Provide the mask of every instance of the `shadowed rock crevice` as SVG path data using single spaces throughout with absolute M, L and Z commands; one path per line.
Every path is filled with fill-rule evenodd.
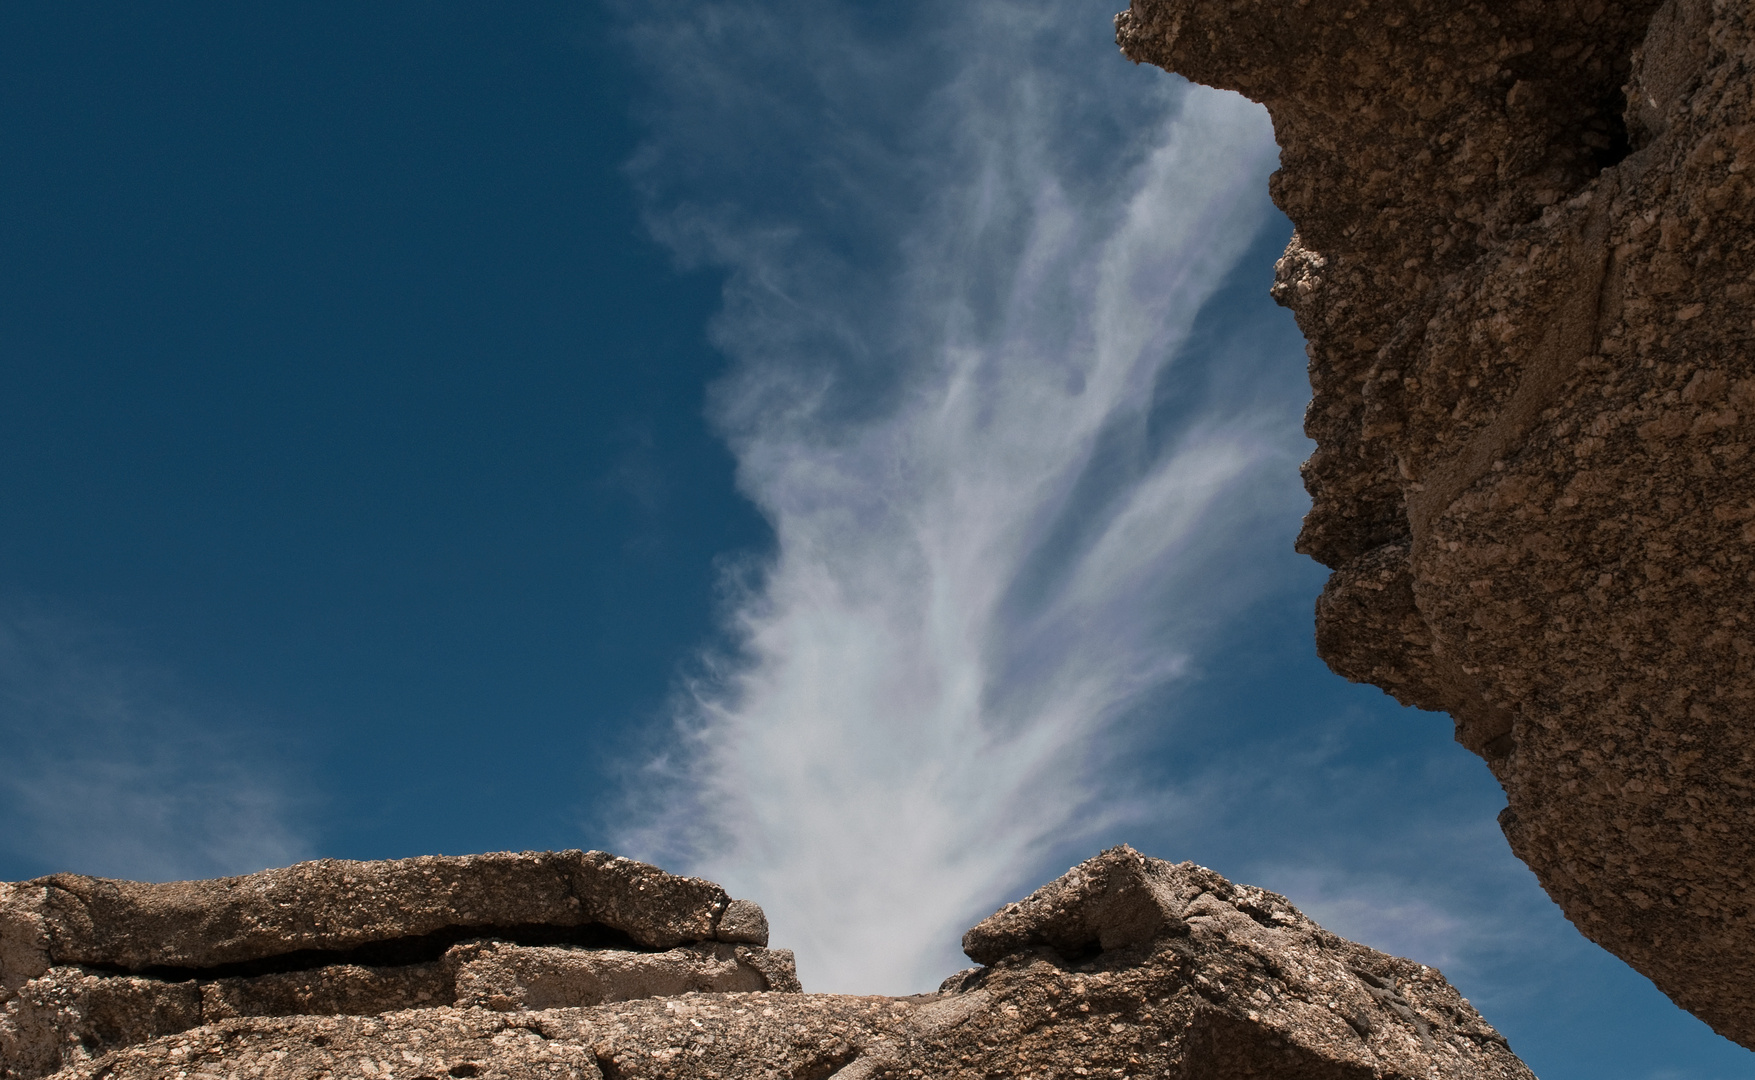
M 453 926 L 419 936 L 388 939 L 345 950 L 304 950 L 204 967 L 174 967 L 154 964 L 136 970 L 117 964 L 91 963 L 77 965 L 94 973 L 129 975 L 166 982 L 205 981 L 313 971 L 334 966 L 397 967 L 438 962 L 452 946 L 466 941 L 487 940 L 525 946 L 565 946 L 582 949 L 609 949 L 632 952 L 660 952 L 667 951 L 643 946 L 624 931 L 598 924 L 562 926 L 527 924 L 516 926 Z

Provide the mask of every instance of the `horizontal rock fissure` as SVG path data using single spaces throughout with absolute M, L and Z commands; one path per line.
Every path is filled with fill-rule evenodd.
M 666 951 L 642 945 L 626 933 L 598 923 L 573 926 L 530 924 L 507 926 L 453 926 L 422 935 L 383 940 L 344 950 L 305 949 L 261 958 L 202 967 L 152 966 L 133 969 L 120 964 L 84 963 L 77 966 L 93 971 L 174 982 L 262 976 L 316 970 L 332 966 L 397 967 L 436 962 L 455 944 L 471 940 L 491 940 L 524 946 L 565 946 L 649 953 Z

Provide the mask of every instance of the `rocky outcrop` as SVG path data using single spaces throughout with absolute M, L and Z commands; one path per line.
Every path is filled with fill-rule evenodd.
M 662 949 L 683 926 L 730 937 L 766 936 L 759 907 L 726 899 L 716 886 L 595 853 L 506 855 L 377 863 L 320 863 L 221 881 L 154 886 L 59 877 L 12 887 L 0 902 L 0 917 L 38 928 L 48 966 L 7 988 L 0 1020 L 0 1077 L 92 1078 L 356 1076 L 434 1080 L 444 1077 L 618 1078 L 1143 1076 L 1213 1080 L 1274 1076 L 1337 1080 L 1532 1078 L 1493 1029 L 1434 970 L 1336 938 L 1302 916 L 1281 896 L 1233 883 L 1194 864 L 1174 865 L 1117 847 L 972 928 L 964 946 L 978 963 L 932 994 L 893 998 L 801 994 L 789 954 L 750 943 L 706 939 Z M 355 949 L 408 941 L 410 928 L 445 944 L 436 960 L 403 952 L 404 963 L 287 965 L 334 958 L 312 950 L 289 954 L 286 943 L 352 942 Z M 172 969 L 92 958 L 92 941 L 112 942 L 102 955 L 140 957 L 170 944 L 180 956 L 227 956 L 226 967 Z M 506 941 L 508 924 L 525 933 L 642 934 L 644 949 Z M 496 897 L 483 881 L 536 881 L 560 866 L 581 904 L 534 895 Z M 289 934 L 281 947 L 243 928 L 272 910 Z M 495 921 L 546 903 L 558 924 Z M 459 926 L 503 928 L 465 941 L 445 941 Z M 78 898 L 131 896 L 102 910 Z M 410 888 L 406 910 L 384 882 Z M 273 963 L 284 970 L 247 972 L 238 965 Z M 461 898 L 446 917 L 443 895 Z
M 997 1012 L 988 1039 L 1004 1049 L 990 1061 L 999 1066 L 1010 1051 L 1050 1076 L 1111 1073 L 1177 1077 L 1532 1077 L 1499 1036 L 1435 969 L 1377 952 L 1324 931 L 1278 894 L 1232 882 L 1193 863 L 1171 864 L 1122 847 L 1105 852 L 975 926 L 963 938 L 966 953 L 991 965 L 956 976 L 946 986 L 965 995 L 980 993 Z M 1068 1021 L 1096 1020 L 1094 1048 L 1068 1029 Z M 1100 1038 L 1106 1020 L 1113 1035 L 1118 1026 L 1130 1037 L 1112 1041 Z M 992 1069 L 970 1075 L 1026 1075 Z
M 1553 0 L 1438 3 L 1427 0 L 1137 0 L 1117 21 L 1123 53 L 1267 104 L 1283 153 L 1271 193 L 1298 228 L 1274 287 L 1308 337 L 1313 398 L 1305 424 L 1319 447 L 1304 469 L 1313 504 L 1298 546 L 1334 570 L 1317 610 L 1318 650 L 1340 674 L 1383 687 L 1404 703 L 1452 713 L 1460 741 L 1487 760 L 1507 791 L 1504 833 L 1574 923 L 1724 1035 L 1755 1046 L 1755 805 L 1755 249 L 1755 49 L 1749 4 L 1723 0 Z
M 704 880 L 674 876 L 647 865 L 597 852 L 573 851 L 361 862 L 326 860 L 236 878 L 162 884 L 115 881 L 64 874 L 0 888 L 0 1079 L 41 1076 L 114 1050 L 230 1018 L 321 1015 L 365 1016 L 445 1006 L 507 1011 L 583 1005 L 700 991 L 798 991 L 791 953 L 766 950 L 767 926 L 760 908 Z
M 448 937 L 452 941 L 490 931 L 665 949 L 688 942 L 724 940 L 766 944 L 766 922 L 748 901 L 733 901 L 715 883 L 666 874 L 650 866 L 598 852 L 577 851 L 402 859 L 366 863 L 324 859 L 237 878 L 158 884 L 116 881 L 62 873 L 0 891 L 0 986 L 11 987 L 56 963 L 107 965 L 134 972 L 300 962 L 309 954 L 391 955 Z

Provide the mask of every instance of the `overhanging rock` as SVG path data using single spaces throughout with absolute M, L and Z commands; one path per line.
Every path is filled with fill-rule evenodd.
M 1282 156 L 1269 190 L 1297 228 L 1273 287 L 1308 339 L 1313 398 L 1304 423 L 1317 448 L 1303 470 L 1313 501 L 1297 546 L 1334 571 L 1316 611 L 1318 651 L 1339 674 L 1378 685 L 1407 704 L 1451 713 L 1458 740 L 1485 759 L 1508 793 L 1501 824 L 1511 845 L 1574 924 L 1727 1037 L 1755 1049 L 1755 1042 L 1755 696 L 1755 84 L 1755 8 L 1740 0 L 1135 0 L 1116 25 L 1124 54 L 1266 104 Z

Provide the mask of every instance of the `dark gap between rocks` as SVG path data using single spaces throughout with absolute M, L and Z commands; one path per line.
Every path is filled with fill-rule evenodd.
M 810 1061 L 795 1074 L 799 1080 L 828 1080 L 859 1057 L 859 1050 L 851 1046 L 842 1046 L 834 1049 Z
M 1594 161 L 1598 173 L 1625 160 L 1634 150 L 1632 136 L 1624 114 L 1625 102 L 1618 87 L 1614 98 L 1604 103 L 1603 110 L 1606 122 L 1606 136 L 1610 145 L 1595 150 Z
M 624 932 L 598 923 L 567 927 L 547 924 L 524 924 L 508 926 L 451 926 L 426 934 L 385 940 L 343 950 L 306 949 L 255 959 L 202 967 L 152 966 L 136 969 L 112 963 L 87 963 L 79 965 L 89 970 L 175 982 L 250 977 L 313 970 L 330 966 L 399 967 L 438 961 L 451 946 L 466 940 L 485 939 L 529 946 L 566 946 L 646 952 L 666 951 L 641 945 Z

